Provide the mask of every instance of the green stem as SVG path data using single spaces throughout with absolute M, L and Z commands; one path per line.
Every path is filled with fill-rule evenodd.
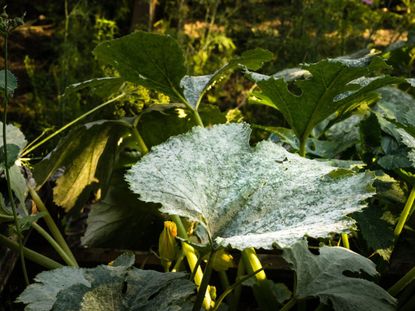
M 344 248 L 350 249 L 350 245 L 347 233 L 342 233 L 341 235 L 342 241 Z
M 290 299 L 280 310 L 281 311 L 286 311 L 290 310 L 296 303 L 298 301 L 294 298 Z
M 400 216 L 398 223 L 395 228 L 394 233 L 395 238 L 398 238 L 400 235 L 406 222 L 411 210 L 413 204 L 415 199 L 415 186 L 413 186 L 410 193 L 403 210 Z
M 48 141 L 64 131 L 68 128 L 87 117 L 88 116 L 99 110 L 116 101 L 117 101 L 126 96 L 126 95 L 127 94 L 123 93 L 116 97 L 111 99 L 92 109 L 65 125 L 38 143 L 31 147 L 23 150 L 22 154 L 21 152 L 21 157 L 23 157 L 28 154 L 30 153 Z
M 300 138 L 299 154 L 301 157 L 305 157 L 306 155 L 306 146 L 307 138 L 302 138 L 301 140 Z
M 241 293 L 242 289 L 240 280 L 242 279 L 245 273 L 245 268 L 243 259 L 241 259 L 238 264 L 237 271 L 236 280 L 235 284 L 239 284 L 235 287 L 234 293 L 233 293 L 229 309 L 231 310 L 229 311 L 237 311 Z M 219 302 L 218 300 L 217 305 Z
M 136 126 L 132 126 L 131 128 L 133 136 L 136 138 L 136 141 L 140 150 L 140 153 L 143 155 L 147 154 L 149 151 L 149 150 L 144 141 L 142 137 L 138 131 Z
M 4 157 L 6 177 L 7 186 L 8 194 L 12 209 L 13 214 L 13 218 L 16 230 L 19 247 L 20 259 L 24 278 L 26 285 L 30 285 L 26 267 L 23 250 L 23 237 L 18 223 L 17 214 L 17 208 L 14 199 L 14 197 L 11 186 L 10 173 L 8 164 L 7 141 L 7 116 L 9 99 L 8 92 L 8 36 L 7 32 L 4 36 L 4 50 L 5 74 L 4 78 L 5 82 L 4 89 L 4 105 L 3 128 L 3 141 Z
M 266 275 L 260 262 L 257 256 L 254 248 L 248 248 L 242 251 L 242 258 L 244 262 L 246 271 L 250 274 L 258 270 L 262 270 L 255 275 L 257 281 L 253 288 L 254 295 L 261 310 L 275 310 L 275 306 L 279 304 L 274 294 L 272 287 L 272 282 L 268 282 Z
M 415 267 L 414 267 L 409 271 L 397 282 L 391 287 L 388 290 L 388 291 L 392 296 L 396 297 L 400 291 L 401 291 L 409 284 L 414 280 L 415 280 Z
M 29 249 L 25 247 L 23 247 L 23 253 L 26 258 L 48 269 L 54 269 L 63 267 L 61 264 L 41 254 Z M 0 234 L 0 243 L 13 250 L 18 251 L 19 251 L 19 245 L 5 236 Z
M 213 257 L 214 251 L 211 251 L 207 264 L 204 271 L 202 280 L 196 299 L 195 303 L 194 303 L 192 311 L 197 311 L 201 310 L 205 297 L 207 293 L 209 283 L 213 269 L 213 261 L 214 263 Z M 206 309 L 209 310 L 210 308 Z
M 64 251 L 71 259 L 71 260 L 75 265 L 75 267 L 79 267 L 78 266 L 77 262 L 71 250 L 67 244 L 64 238 L 56 224 L 47 209 L 43 202 L 35 190 L 28 185 L 29 192 L 39 211 L 43 212 L 45 214 L 44 219 L 53 237 L 59 245 Z
M 41 226 L 34 222 L 33 221 L 32 226 L 41 236 L 45 238 L 61 257 L 65 262 L 68 265 L 73 267 L 77 267 L 77 263 L 72 260 L 65 252 L 55 240 L 50 236 L 48 232 L 41 227 Z
M 201 268 L 197 266 L 198 261 L 198 257 L 193 247 L 186 242 L 182 242 L 182 249 L 184 253 L 190 268 L 191 272 L 194 273 L 194 281 L 199 291 L 203 278 L 203 273 Z M 172 215 L 171 218 L 176 224 L 177 228 L 178 236 L 183 239 L 187 240 L 189 238 L 187 234 L 186 230 L 179 216 L 175 215 Z M 211 305 L 212 301 L 209 291 L 206 291 L 204 298 L 203 305 L 206 310 L 209 310 Z
M 177 97 L 182 101 L 188 109 L 192 111 L 194 118 L 198 126 L 204 127 L 204 125 L 199 113 L 198 112 L 197 110 L 198 106 L 195 107 L 197 108 L 193 108 L 183 96 L 174 88 L 173 89 Z
M 185 257 L 185 255 L 182 249 L 181 249 L 174 266 L 172 270 L 171 271 L 171 272 L 175 272 L 179 271 L 180 266 L 182 263 Z

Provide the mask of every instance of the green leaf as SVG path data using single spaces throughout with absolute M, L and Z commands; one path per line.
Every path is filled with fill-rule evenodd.
M 161 310 L 191 310 L 191 304 L 188 300 L 195 294 L 195 286 L 184 273 L 164 273 L 148 270 L 141 270 L 130 266 L 132 260 L 127 260 L 127 265 L 107 266 L 102 265 L 92 269 L 73 268 L 65 267 L 40 273 L 35 278 L 36 283 L 29 285 L 21 295 L 17 298 L 17 302 L 27 304 L 25 310 L 41 311 L 56 310 L 76 311 L 109 310 L 125 311 L 130 310 Z
M 360 59 L 341 58 L 324 60 L 314 64 L 304 64 L 302 68 L 308 70 L 312 77 L 302 80 L 296 80 L 292 86 L 298 89 L 299 94 L 292 92 L 284 78 L 279 78 L 254 75 L 249 75 L 258 84 L 264 94 L 281 112 L 299 139 L 304 142 L 316 125 L 340 109 L 344 110 L 348 107 L 355 105 L 365 98 L 366 94 L 386 85 L 402 82 L 402 79 L 388 76 L 380 76 L 372 78 L 367 78 L 377 70 L 381 69 L 387 65 L 377 57 L 372 58 L 368 56 Z
M 12 94 L 16 89 L 18 85 L 17 80 L 17 79 L 14 74 L 9 71 L 7 71 L 7 84 L 8 94 Z M 6 82 L 5 79 L 6 77 L 5 70 L 0 70 L 0 90 L 4 92 L 6 86 L 5 83 Z
M 20 129 L 10 124 L 9 123 L 6 127 L 6 134 L 7 142 L 8 144 L 12 144 L 18 146 L 21 150 L 26 146 L 27 142 L 24 135 L 20 130 Z M 3 146 L 3 132 L 4 131 L 0 130 L 0 146 Z M 0 122 L 0 126 L 2 130 L 3 124 L 4 123 Z
M 43 217 L 44 217 L 46 213 L 42 212 L 32 215 L 29 215 L 21 217 L 18 218 L 18 222 L 20 229 L 21 232 L 31 229 L 32 225 L 32 223 L 37 221 Z M 15 230 L 15 226 L 14 225 L 10 228 L 13 230 Z
M 5 167 L 9 168 L 14 165 L 16 161 L 18 158 L 20 151 L 20 147 L 14 144 L 7 144 L 7 163 L 5 163 L 5 153 L 6 155 L 5 149 L 3 144 L 0 148 L 0 167 Z
M 306 241 L 302 241 L 289 248 L 284 249 L 282 257 L 291 264 L 296 273 L 296 279 L 294 291 L 294 297 L 298 299 L 303 299 L 313 297 L 318 297 L 322 303 L 328 305 L 331 303 L 335 311 L 356 311 L 377 310 L 382 311 L 391 310 L 396 310 L 396 300 L 383 289 L 374 283 L 363 279 L 364 273 L 372 277 L 378 275 L 373 262 L 363 256 L 341 247 L 329 247 L 325 246 L 319 249 L 319 255 L 314 255 L 308 250 Z M 350 276 L 346 276 L 348 272 Z
M 39 187 L 55 173 L 58 168 L 64 167 L 65 171 L 56 181 L 56 185 L 54 189 L 54 199 L 55 203 L 63 207 L 68 211 L 78 203 L 79 199 L 86 200 L 90 198 L 91 192 L 98 191 L 100 188 L 103 196 L 109 182 L 114 162 L 117 156 L 117 145 L 120 138 L 124 136 L 128 132 L 128 128 L 124 121 L 114 121 L 102 120 L 97 122 L 89 123 L 80 127 L 71 132 L 62 140 L 54 151 L 38 164 L 34 167 L 34 176 Z
M 184 96 L 190 105 L 196 110 L 199 108 L 200 100 L 207 90 L 224 77 L 225 73 L 238 67 L 253 70 L 257 70 L 261 68 L 265 62 L 271 61 L 273 57 L 273 54 L 267 50 L 258 48 L 246 51 L 240 56 L 233 59 L 227 64 L 212 74 L 200 76 L 184 76 L 180 84 L 183 89 Z
M 88 215 L 86 232 L 82 238 L 82 244 L 91 247 L 97 247 L 127 249 L 148 249 L 153 245 L 157 245 L 158 237 L 162 227 L 162 221 L 157 209 L 157 205 L 143 202 L 138 200 L 136 195 L 131 192 L 123 178 L 124 170 L 116 170 L 113 174 L 108 192 L 102 200 L 92 205 L 91 210 Z M 134 239 L 130 238 L 134 235 Z
M 180 94 L 180 81 L 186 73 L 186 68 L 184 64 L 184 55 L 179 45 L 172 37 L 153 33 L 139 31 L 120 38 L 104 42 L 98 45 L 93 52 L 97 59 L 106 64 L 111 65 L 118 71 L 123 79 L 161 92 L 173 98 L 177 99 Z
M 338 168 L 327 162 L 310 160 L 288 152 L 282 147 L 268 141 L 261 142 L 254 149 L 248 145 L 251 131 L 247 124 L 227 124 L 204 128 L 194 127 L 192 132 L 175 137 L 156 147 L 130 170 L 126 177 L 132 191 L 140 195 L 140 200 L 162 204 L 161 212 L 183 216 L 203 224 L 216 243 L 225 246 L 229 245 L 238 249 L 253 247 L 271 249 L 276 242 L 280 246 L 293 244 L 305 235 L 320 237 L 326 236 L 330 233 L 346 230 L 354 223 L 346 215 L 364 208 L 362 201 L 373 195 L 371 173 L 359 174 L 352 171 L 338 178 L 330 177 L 330 173 Z
M 104 98 L 109 96 L 117 92 L 120 88 L 124 81 L 122 78 L 116 77 L 103 77 L 101 78 L 96 78 L 85 81 L 78 83 L 72 84 L 65 88 L 65 93 L 64 91 L 63 97 L 67 97 L 84 89 L 89 88 L 91 92 L 99 96 Z

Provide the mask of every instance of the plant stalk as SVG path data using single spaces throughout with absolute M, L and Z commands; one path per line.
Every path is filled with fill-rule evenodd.
M 65 125 L 56 131 L 55 132 L 31 147 L 26 149 L 21 153 L 21 157 L 23 157 L 28 154 L 30 153 L 48 141 L 61 133 L 73 125 L 77 123 L 93 113 L 99 110 L 116 101 L 117 101 L 126 96 L 126 95 L 127 94 L 123 93 L 116 97 L 111 99 L 92 109 Z
M 240 259 L 238 265 L 237 269 L 237 273 L 235 281 L 235 284 L 239 283 L 238 284 L 234 290 L 231 301 L 229 309 L 231 310 L 229 311 L 237 311 L 241 293 L 242 289 L 241 284 L 243 284 L 238 282 L 243 278 L 243 277 L 245 273 L 245 267 L 243 259 Z M 218 299 L 217 304 L 220 303 Z
M 291 298 L 280 310 L 281 311 L 286 311 L 290 310 L 296 303 L 298 301 L 294 298 Z
M 210 253 L 207 264 L 204 271 L 203 276 L 194 305 L 192 311 L 197 311 L 201 310 L 203 304 L 209 287 L 209 283 L 213 269 L 213 258 L 214 252 L 213 249 Z M 211 310 L 211 306 L 210 305 L 207 310 Z
M 401 233 L 409 215 L 413 204 L 415 199 L 415 186 L 413 186 L 410 193 L 403 210 L 401 214 L 397 225 L 394 231 L 394 235 L 396 239 L 400 236 Z
M 7 116 L 9 99 L 8 92 L 8 32 L 4 36 L 4 50 L 5 74 L 4 81 L 5 79 L 4 96 L 4 104 L 3 127 L 3 141 L 4 157 L 6 178 L 8 194 L 12 209 L 13 217 L 14 222 L 16 230 L 19 247 L 19 251 L 22 270 L 24 278 L 26 285 L 30 285 L 26 267 L 23 248 L 23 237 L 18 223 L 17 212 L 17 208 L 14 199 L 14 197 L 11 186 L 10 173 L 8 164 L 7 141 Z
M 23 247 L 23 253 L 26 258 L 48 269 L 54 269 L 63 267 L 61 264 L 39 253 L 25 247 Z M 11 240 L 5 236 L 1 234 L 0 235 L 0 243 L 13 250 L 18 251 L 20 250 L 18 243 L 15 242 Z
M 342 233 L 341 235 L 342 243 L 344 247 L 345 248 L 350 249 L 350 245 L 347 233 Z
M 44 219 L 52 235 L 55 240 L 64 251 L 70 258 L 75 265 L 75 267 L 79 267 L 78 266 L 77 262 L 71 250 L 67 244 L 64 238 L 56 224 L 47 209 L 43 202 L 35 190 L 28 185 L 29 192 L 39 211 L 44 212 L 45 214 Z
M 401 291 L 414 280 L 415 280 L 415 267 L 414 267 L 409 271 L 399 280 L 393 286 L 388 289 L 388 291 L 392 296 L 396 297 L 400 291 Z
M 135 137 L 137 143 L 140 150 L 140 153 L 143 155 L 147 154 L 149 151 L 149 150 L 144 141 L 142 137 L 138 131 L 136 126 L 132 126 L 131 128 L 133 136 Z
M 34 223 L 33 221 L 32 226 L 40 235 L 46 239 L 49 243 L 56 251 L 58 253 L 68 266 L 77 267 L 77 263 L 72 260 L 52 237 L 50 234 L 39 225 L 35 222 Z

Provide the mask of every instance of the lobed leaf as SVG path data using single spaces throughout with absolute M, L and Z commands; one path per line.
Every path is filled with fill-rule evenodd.
M 364 274 L 373 277 L 378 275 L 375 268 L 375 264 L 368 259 L 347 249 L 339 247 L 329 247 L 325 246 L 319 249 L 319 255 L 312 254 L 307 247 L 307 242 L 303 240 L 295 244 L 290 248 L 284 248 L 282 257 L 292 265 L 296 273 L 296 279 L 294 291 L 294 297 L 298 299 L 303 299 L 313 297 L 318 297 L 322 303 L 327 305 L 331 304 L 336 311 L 356 311 L 377 310 L 382 311 L 391 310 L 396 310 L 396 300 L 383 289 L 374 283 L 367 280 L 363 279 Z M 353 276 L 348 276 L 347 273 L 352 274 L 356 274 Z
M 252 247 L 271 249 L 276 243 L 280 246 L 293 244 L 305 235 L 324 237 L 330 233 L 347 230 L 354 222 L 345 216 L 361 209 L 366 205 L 361 202 L 374 194 L 371 187 L 372 177 L 369 173 L 357 173 L 347 169 L 340 169 L 329 162 L 310 160 L 288 152 L 282 147 L 271 142 L 263 141 L 254 148 L 249 146 L 250 129 L 247 124 L 215 125 L 211 128 L 193 128 L 192 132 L 172 138 L 165 143 L 153 148 L 152 152 L 131 168 L 126 177 L 132 191 L 140 195 L 140 200 L 162 204 L 161 212 L 182 216 L 201 223 L 216 242 L 221 245 L 241 249 Z
M 360 59 L 341 58 L 324 60 L 314 64 L 305 64 L 301 67 L 310 73 L 311 77 L 293 82 L 298 91 L 294 93 L 289 87 L 285 79 L 253 74 L 249 75 L 258 85 L 263 93 L 283 115 L 300 140 L 305 141 L 316 125 L 340 109 L 344 110 L 359 103 L 368 93 L 386 85 L 402 82 L 402 79 L 388 76 L 369 77 L 377 70 L 385 68 L 386 64 L 377 57 L 372 58 L 368 56 Z
M 156 311 L 160 310 L 191 310 L 191 304 L 189 300 L 195 291 L 195 285 L 187 279 L 185 273 L 162 273 L 150 270 L 146 271 L 132 267 L 134 261 L 124 257 L 121 261 L 116 259 L 117 265 L 111 266 L 100 266 L 88 269 L 64 267 L 50 271 L 42 272 L 36 276 L 34 284 L 29 285 L 17 299 L 17 302 L 21 302 L 27 305 L 25 310 L 32 311 L 65 310 L 70 311 L 81 310 L 86 311 L 91 310 L 152 310 Z M 134 255 L 127 255 L 133 259 Z

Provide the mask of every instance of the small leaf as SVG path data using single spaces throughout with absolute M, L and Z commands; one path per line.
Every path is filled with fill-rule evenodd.
M 282 147 L 267 141 L 261 142 L 254 148 L 249 147 L 250 129 L 247 124 L 228 124 L 204 128 L 194 127 L 192 132 L 169 139 L 166 143 L 157 146 L 128 172 L 126 177 L 132 191 L 140 195 L 140 200 L 162 204 L 161 212 L 183 216 L 203 224 L 213 239 L 220 245 L 243 249 L 250 247 L 272 249 L 275 243 L 281 246 L 293 244 L 305 235 L 326 237 L 329 233 L 347 230 L 353 222 L 345 216 L 364 207 L 362 201 L 373 195 L 371 173 L 359 174 L 352 171 L 342 178 L 332 178 L 329 174 L 337 169 L 332 163 L 306 159 L 288 152 Z
M 14 74 L 9 71 L 7 73 L 7 84 L 8 94 L 12 94 L 17 88 L 17 79 Z M 6 85 L 5 77 L 6 78 L 5 70 L 0 70 L 0 89 L 3 93 L 4 92 Z
M 250 75 L 253 80 L 258 84 L 264 94 L 281 112 L 299 139 L 305 141 L 316 125 L 340 109 L 344 110 L 348 107 L 358 104 L 366 94 L 386 85 L 402 82 L 402 79 L 388 76 L 369 77 L 374 71 L 387 65 L 377 57 L 366 57 L 359 59 L 353 59 L 341 58 L 324 60 L 314 64 L 305 64 L 301 67 L 311 73 L 311 77 L 304 80 L 295 80 L 294 85 L 298 90 L 300 94 L 293 94 L 284 78 L 276 78 L 272 76 L 266 78 L 262 76 Z
M 17 145 L 20 149 L 21 150 L 26 146 L 27 142 L 24 135 L 20 130 L 20 129 L 10 124 L 9 123 L 6 127 L 6 133 L 7 143 L 10 144 Z M 0 130 L 0 146 L 3 146 L 3 132 L 4 131 Z M 3 123 L 1 122 L 0 121 L 0 125 L 1 129 L 3 127 Z
M 7 149 L 6 147 L 7 153 L 7 163 L 5 163 L 5 149 L 3 144 L 0 148 L 0 166 L 9 168 L 15 164 L 15 162 L 18 158 L 20 151 L 20 147 L 14 144 L 7 144 Z
M 123 79 L 161 92 L 172 98 L 178 99 L 178 95 L 180 95 L 180 81 L 186 73 L 186 68 L 184 64 L 184 55 L 179 45 L 172 37 L 153 33 L 148 33 L 139 31 L 120 38 L 104 42 L 98 45 L 93 52 L 97 59 L 106 64 L 111 65 L 118 71 Z
M 341 247 L 329 247 L 325 246 L 319 249 L 319 255 L 314 255 L 308 250 L 306 241 L 302 241 L 295 244 L 290 248 L 284 249 L 283 258 L 291 264 L 296 272 L 296 279 L 294 292 L 297 299 L 303 299 L 313 297 L 318 297 L 322 303 L 328 305 L 331 303 L 335 311 L 356 311 L 377 310 L 382 311 L 391 310 L 396 310 L 396 300 L 383 289 L 376 284 L 362 278 L 364 273 L 372 277 L 378 275 L 373 262 L 363 256 Z M 346 272 L 357 274 L 357 277 L 346 276 Z

